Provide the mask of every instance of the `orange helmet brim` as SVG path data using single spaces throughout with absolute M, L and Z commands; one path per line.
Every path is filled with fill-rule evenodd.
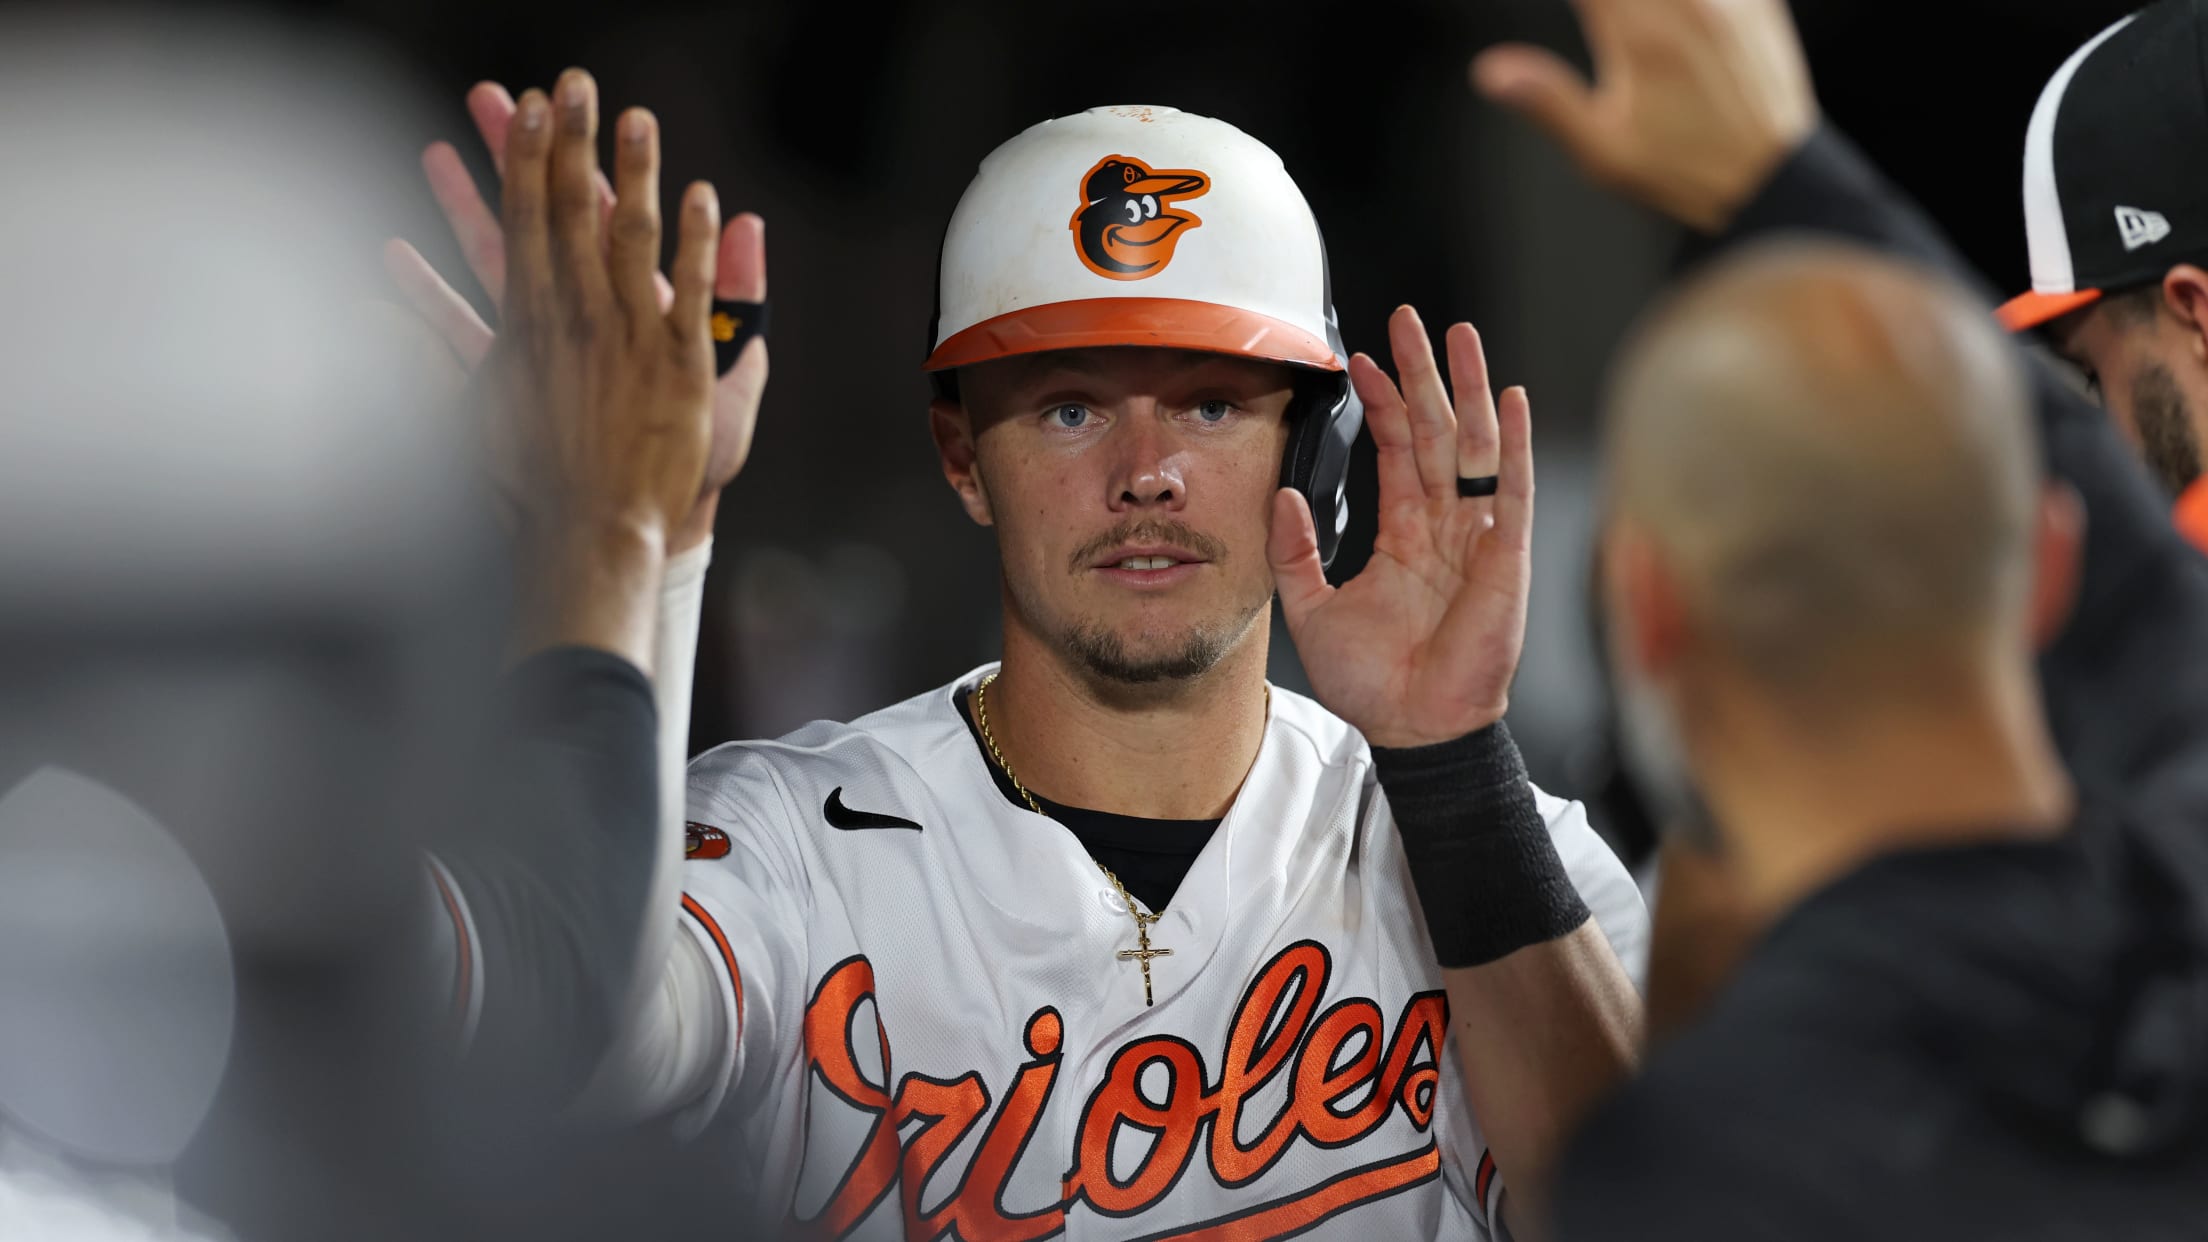
M 1008 357 L 1059 350 L 1105 347 L 1152 347 L 1211 352 L 1336 372 L 1343 366 L 1326 341 L 1287 322 L 1247 310 L 1204 302 L 1166 298 L 1097 298 L 1047 304 L 1018 310 L 978 323 L 947 338 L 927 358 L 925 370 L 940 371 Z

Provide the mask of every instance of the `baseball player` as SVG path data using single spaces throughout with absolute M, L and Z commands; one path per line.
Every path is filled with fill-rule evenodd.
M 1640 959 L 1647 927 L 1634 885 L 1574 805 L 1534 789 L 1501 720 L 1525 625 L 1532 495 L 1529 407 L 1522 388 L 1492 399 L 1477 333 L 1450 329 L 1446 387 L 1421 321 L 1406 307 L 1389 324 L 1400 384 L 1338 340 L 1317 224 L 1276 155 L 1230 125 L 1160 107 L 1116 107 L 1035 125 L 989 155 L 955 211 L 943 247 L 928 417 L 945 476 L 969 516 L 996 531 L 1003 565 L 1004 659 L 874 715 L 710 750 L 690 766 L 678 896 L 650 899 L 640 953 L 600 946 L 608 962 L 637 960 L 636 1011 L 585 1094 L 590 1108 L 726 1134 L 757 1202 L 792 1226 L 834 1237 L 1489 1237 L 1503 1218 L 1538 1228 L 1539 1190 L 1563 1133 L 1630 1061 L 1640 1019 L 1624 962 Z M 1347 448 L 1364 418 L 1380 451 L 1380 534 L 1368 569 L 1336 588 L 1322 574 L 1343 530 Z M 658 651 L 678 651 L 694 626 L 705 544 L 670 560 Z M 1277 591 L 1317 699 L 1266 685 L 1270 606 Z M 548 102 L 482 88 L 472 102 L 495 151 L 512 123 L 542 135 Z M 479 268 L 504 261 L 479 200 L 447 181 L 439 190 Z M 457 957 L 483 963 L 466 878 L 440 872 Z M 594 110 L 560 107 L 553 146 L 587 153 Z M 541 136 L 507 152 L 507 179 L 544 177 Z M 661 703 L 687 703 L 687 660 L 659 656 Z M 474 975 L 464 1006 L 497 1005 L 495 962 Z M 435 275 L 402 251 L 411 289 L 437 294 Z
M 2000 307 L 2001 322 L 2015 331 L 2036 330 L 2082 370 L 2121 430 L 2177 504 L 2178 523 L 2195 545 L 2208 547 L 2208 488 L 2201 487 L 2203 439 L 2208 433 L 2208 223 L 2208 189 L 2191 155 L 2208 136 L 2201 56 L 2208 51 L 2208 4 L 2200 0 L 2163 0 L 2103 30 L 2067 58 L 2044 88 L 2028 128 L 2023 186 L 2033 288 Z

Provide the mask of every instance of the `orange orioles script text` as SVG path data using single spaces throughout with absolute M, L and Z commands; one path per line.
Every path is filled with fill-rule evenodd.
M 1041 1239 L 1062 1231 L 1067 1211 L 1082 1203 L 1107 1216 L 1131 1216 L 1157 1204 L 1179 1182 L 1199 1150 L 1218 1185 L 1231 1189 L 1257 1180 L 1298 1140 L 1323 1148 L 1342 1148 L 1375 1132 L 1399 1106 L 1422 1135 L 1431 1124 L 1449 1010 L 1442 991 L 1414 994 L 1388 1034 L 1382 1009 L 1369 998 L 1346 998 L 1318 1012 L 1332 967 L 1326 948 L 1308 939 L 1289 946 L 1267 963 L 1229 1018 L 1225 1047 L 1214 1072 L 1190 1042 L 1161 1034 L 1131 1042 L 1117 1052 L 1079 1117 L 1073 1167 L 1063 1174 L 1060 1202 L 1026 1212 L 1008 1212 L 1001 1198 L 1014 1166 L 1025 1151 L 1053 1090 L 1061 1059 L 1062 1023 L 1056 1008 L 1041 1007 L 1026 1022 L 1026 1057 L 994 1111 L 980 1072 L 945 1079 L 909 1072 L 894 1087 L 869 1079 L 854 1057 L 854 1017 L 876 988 L 870 961 L 857 955 L 828 970 L 806 1012 L 804 1034 L 810 1069 L 841 1100 L 874 1118 L 864 1142 L 822 1211 L 803 1225 L 840 1238 L 868 1217 L 893 1186 L 900 1187 L 906 1238 Z M 1350 1207 L 1422 1183 L 1439 1172 L 1437 1148 L 1430 1136 L 1414 1149 L 1385 1155 L 1320 1185 L 1157 1237 L 1239 1239 L 1295 1233 Z M 945 1201 L 924 1209 L 920 1195 L 948 1153 L 986 1116 L 987 1126 L 969 1166 Z M 1290 1075 L 1285 1103 L 1250 1145 L 1241 1143 L 1244 1101 L 1284 1071 Z M 1147 1153 L 1125 1179 L 1113 1175 L 1112 1147 L 1123 1126 L 1154 1137 Z M 1162 1103 L 1149 1100 L 1137 1084 L 1153 1063 L 1166 1067 L 1169 1084 Z M 891 1066 L 889 1037 L 876 1018 L 881 1066 Z

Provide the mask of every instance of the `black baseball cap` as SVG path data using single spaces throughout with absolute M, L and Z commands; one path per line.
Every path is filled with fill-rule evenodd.
M 2208 0 L 2162 0 L 2109 27 L 2074 53 L 2045 86 L 2028 128 L 2023 189 L 2033 289 L 2000 307 L 2000 320 L 2011 330 L 2031 329 L 2116 291 L 2160 281 L 2171 265 L 2208 259 L 2208 47 Z

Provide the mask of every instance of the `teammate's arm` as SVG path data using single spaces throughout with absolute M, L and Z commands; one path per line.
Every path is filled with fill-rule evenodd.
M 1277 496 L 1269 551 L 1288 624 L 1318 698 L 1370 740 L 1443 968 L 1470 1102 L 1518 1205 L 1512 1223 L 1522 1232 L 1538 1229 L 1540 1190 L 1569 1126 L 1633 1064 L 1641 1018 L 1637 994 L 1565 867 L 1503 719 L 1523 640 L 1530 575 L 1534 483 L 1529 402 L 1523 388 L 1493 396 L 1478 333 L 1467 323 L 1450 328 L 1446 339 L 1452 383 L 1445 386 L 1423 323 L 1407 306 L 1391 318 L 1390 335 L 1401 388 L 1363 354 L 1350 367 L 1377 448 L 1381 514 L 1374 555 L 1358 576 L 1336 589 L 1323 578 L 1309 508 L 1293 490 Z
M 536 1031 L 566 1030 L 543 1022 L 575 1007 L 544 1000 L 593 981 L 632 980 L 620 1003 L 591 1008 L 602 1029 L 542 1101 L 573 1116 L 599 1122 L 640 1120 L 675 1110 L 725 1086 L 733 1070 L 743 1004 L 729 958 L 728 939 L 746 940 L 733 921 L 726 931 L 680 890 L 690 689 L 715 500 L 746 458 L 768 369 L 764 340 L 753 340 L 712 386 L 712 447 L 700 496 L 671 535 L 649 664 L 657 721 L 657 794 L 636 775 L 637 722 L 549 739 L 505 737 L 503 749 L 530 751 L 541 782 L 497 781 L 516 794 L 511 803 L 487 809 L 487 823 L 517 825 L 525 836 L 477 841 L 459 851 L 454 871 L 433 862 L 456 1006 L 467 1016 L 470 975 L 477 1009 L 488 993 L 493 1031 L 510 1009 L 538 1015 Z M 494 217 L 450 147 L 439 143 L 424 155 L 432 186 L 471 268 L 497 305 L 506 301 L 511 248 L 503 222 Z M 479 367 L 493 352 L 493 333 L 410 245 L 394 241 L 386 256 L 409 300 L 465 368 Z M 721 234 L 712 288 L 718 298 L 763 304 L 766 297 L 763 227 L 756 216 L 742 216 Z M 485 83 L 470 93 L 469 107 L 503 175 L 517 109 L 505 90 Z M 622 201 L 643 202 L 654 189 L 624 177 L 621 192 L 592 168 L 602 221 L 612 233 Z M 525 503 L 522 456 L 493 463 L 511 502 Z M 724 920 L 760 904 L 743 899 L 744 876 L 723 876 Z M 771 980 L 771 950 L 787 937 L 753 936 L 754 975 Z M 662 314 L 671 309 L 676 286 L 654 272 L 652 290 Z M 625 756 L 618 782 L 601 772 L 603 757 L 618 748 Z M 528 443 L 524 425 L 507 427 L 496 439 Z M 628 280 L 642 306 L 645 283 L 632 271 Z
M 598 909 L 605 922 L 576 931 L 574 944 L 605 950 L 574 976 L 615 978 L 632 972 L 621 950 L 632 942 L 641 993 L 616 1008 L 610 1028 L 571 1042 L 585 1053 L 562 1072 L 534 1071 L 518 1085 L 539 1095 L 536 1109 L 592 1125 L 626 1125 L 678 1113 L 687 1129 L 705 1121 L 737 1071 L 745 981 L 734 975 L 731 940 L 743 947 L 752 991 L 781 974 L 771 960 L 792 950 L 791 937 L 736 917 L 784 906 L 755 865 L 688 879 L 716 881 L 717 917 L 681 890 L 686 784 L 683 756 L 708 542 L 670 559 L 661 600 L 651 693 L 660 727 L 653 759 L 637 754 L 652 713 L 632 711 L 627 719 L 593 724 L 570 711 L 547 713 L 543 724 L 563 731 L 550 740 L 508 729 L 500 750 L 534 755 L 535 781 L 498 780 L 512 798 L 488 812 L 488 821 L 518 827 L 533 847 L 516 867 L 517 847 L 504 850 L 503 865 L 471 868 L 463 881 L 439 858 L 431 858 L 433 934 L 464 1048 L 487 986 L 494 994 L 492 1049 L 476 1058 L 509 1056 L 497 1024 L 533 1032 L 567 1029 L 515 1022 L 514 992 L 545 986 L 542 968 L 499 951 L 499 941 L 517 942 L 516 925 L 572 872 L 571 888 L 592 883 L 616 897 L 577 900 L 585 915 Z M 635 811 L 655 804 L 643 775 L 649 765 L 659 769 L 656 842 L 644 841 Z M 648 866 L 642 937 L 606 913 L 636 908 L 634 878 Z M 458 851 L 459 866 L 478 860 L 487 844 L 516 841 L 495 836 Z M 518 878 L 535 889 L 515 900 L 499 887 Z M 625 754 L 617 779 L 596 756 Z M 743 833 L 747 864 L 756 864 L 757 834 Z M 494 904 L 490 918 L 476 917 L 486 892 Z M 562 1005 L 538 1003 L 528 1011 L 560 1013 Z M 634 682 L 635 669 L 606 659 Z M 561 1043 L 532 1035 L 535 1046 Z
M 1985 286 L 1932 224 L 1820 118 L 1795 28 L 1782 0 L 1745 0 L 1720 6 L 1683 0 L 1580 0 L 1576 3 L 1595 62 L 1592 82 L 1550 52 L 1516 44 L 1489 49 L 1473 65 L 1482 92 L 1536 121 L 1594 180 L 1661 210 L 1697 231 L 1695 250 L 1704 253 L 1792 229 L 1836 233 L 1923 261 L 1984 293 Z M 2174 531 L 2166 507 L 2103 415 L 2040 364 L 2030 368 L 2049 468 L 2083 498 L 2089 519 L 2085 560 L 2071 619 L 2040 665 L 2048 715 L 2067 763 L 2087 796 L 2132 804 L 2168 796 L 2180 811 L 2198 814 L 2201 739 L 2208 739 L 2208 665 L 2196 658 L 2200 634 L 2208 633 L 2208 568 Z M 1726 918 L 1721 901 L 1703 901 L 1694 910 L 1661 910 L 1659 923 L 1687 925 Z M 1712 887 L 1666 885 L 1658 905 L 1670 907 Z M 1673 980 L 1655 979 L 1651 987 L 1671 992 Z
M 710 187 L 694 186 L 684 197 L 672 298 L 663 308 L 654 286 L 660 239 L 656 124 L 641 110 L 623 116 L 616 145 L 617 206 L 609 217 L 598 210 L 595 85 L 577 70 L 562 77 L 556 102 L 534 91 L 522 101 L 506 151 L 504 335 L 487 353 L 474 386 L 515 434 L 524 617 L 517 636 L 525 673 L 595 660 L 608 687 L 602 731 L 575 731 L 572 702 L 524 703 L 503 731 L 493 786 L 532 806 L 539 785 L 575 784 L 578 804 L 544 825 L 515 826 L 510 806 L 485 807 L 481 831 L 451 846 L 439 879 L 453 908 L 469 910 L 455 953 L 497 986 L 485 989 L 489 1028 L 611 1034 L 649 993 L 665 959 L 672 918 L 671 866 L 655 865 L 669 838 L 658 829 L 660 753 L 648 687 L 638 712 L 635 688 L 654 663 L 666 546 L 697 506 L 709 446 L 713 351 L 707 327 L 719 222 Z M 574 1041 L 576 1058 L 547 1072 L 587 1073 L 605 1039 Z M 578 826 L 565 835 L 544 830 L 566 821 Z

